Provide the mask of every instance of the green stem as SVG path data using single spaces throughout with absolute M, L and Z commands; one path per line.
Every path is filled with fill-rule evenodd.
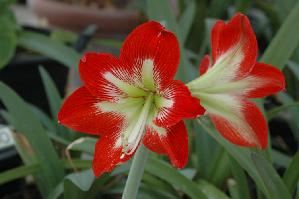
M 138 189 L 143 175 L 148 155 L 148 151 L 142 144 L 138 149 L 134 157 L 129 173 L 128 178 L 126 182 L 125 188 L 122 197 L 122 199 L 135 199 L 137 196 Z

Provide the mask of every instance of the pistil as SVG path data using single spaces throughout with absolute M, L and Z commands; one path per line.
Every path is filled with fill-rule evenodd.
M 128 132 L 125 133 L 121 136 L 123 148 L 123 153 L 129 155 L 133 153 L 138 146 L 140 141 L 143 136 L 145 132 L 145 125 L 150 112 L 151 107 L 152 108 L 154 96 L 153 93 L 150 93 L 146 98 L 145 102 L 138 118 L 136 122 L 133 127 L 128 129 Z

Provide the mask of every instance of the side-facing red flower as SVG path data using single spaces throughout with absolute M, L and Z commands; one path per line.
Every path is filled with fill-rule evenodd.
M 205 56 L 200 65 L 200 72 L 201 76 L 188 84 L 188 86 L 192 94 L 201 100 L 201 105 L 205 108 L 207 113 L 218 130 L 226 139 L 235 144 L 242 146 L 266 148 L 268 141 L 267 124 L 261 112 L 254 103 L 250 102 L 247 98 L 259 98 L 267 96 L 279 91 L 285 88 L 285 81 L 282 72 L 270 65 L 256 62 L 258 49 L 256 37 L 246 16 L 241 14 L 236 14 L 227 24 L 220 20 L 214 26 L 211 33 L 212 62 L 209 55 Z
M 121 49 L 120 59 L 109 54 L 97 53 L 87 53 L 81 60 L 79 66 L 80 76 L 84 85 L 67 98 L 59 112 L 58 119 L 60 123 L 77 131 L 84 132 L 100 136 L 100 140 L 96 143 L 93 164 L 93 169 L 96 176 L 100 176 L 104 172 L 110 172 L 117 164 L 127 161 L 134 153 L 141 142 L 152 151 L 162 154 L 167 154 L 174 166 L 180 168 L 184 167 L 188 159 L 188 138 L 186 128 L 182 120 L 184 118 L 194 118 L 203 113 L 204 109 L 200 105 L 198 99 L 193 97 L 186 86 L 181 82 L 173 79 L 178 67 L 180 57 L 178 42 L 175 36 L 158 23 L 152 21 L 139 26 L 128 36 Z

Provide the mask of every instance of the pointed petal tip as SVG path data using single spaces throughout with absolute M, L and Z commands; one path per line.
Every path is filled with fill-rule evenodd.
M 251 72 L 249 73 L 248 78 L 248 79 L 252 78 L 248 86 L 248 92 L 246 93 L 246 97 L 251 98 L 259 98 L 268 96 L 276 93 L 281 91 L 285 91 L 285 88 L 286 84 L 284 74 L 277 68 L 271 65 L 259 62 L 257 62 Z
M 226 115 L 220 112 L 209 113 L 213 123 L 220 134 L 227 140 L 233 144 L 243 147 L 257 147 L 263 149 L 267 148 L 268 142 L 268 131 L 267 122 L 264 117 L 262 113 L 254 103 L 246 100 L 241 99 L 234 102 L 241 108 L 237 109 L 232 108 L 230 109 L 234 111 Z
M 235 58 L 230 60 L 230 63 L 226 63 L 228 69 L 223 71 L 222 76 L 228 77 L 224 80 L 229 81 L 234 80 L 238 80 L 244 77 L 251 71 L 253 67 L 256 62 L 257 54 L 258 49 L 256 37 L 249 20 L 245 15 L 238 13 L 232 17 L 229 21 L 225 22 L 221 20 L 217 21 L 212 29 L 211 34 L 211 40 L 212 58 L 214 63 L 224 60 L 226 56 Z M 218 67 L 222 65 L 219 63 Z
M 241 21 L 245 20 L 248 20 L 249 22 L 249 18 L 247 17 L 248 16 L 240 12 L 238 12 L 234 15 L 233 16 L 230 21 L 234 19 L 243 20 Z

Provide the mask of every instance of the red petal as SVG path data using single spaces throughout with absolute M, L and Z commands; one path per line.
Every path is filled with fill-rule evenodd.
M 62 106 L 60 111 L 58 115 L 58 121 L 62 124 L 76 131 L 78 131 L 98 135 L 102 135 L 108 133 L 119 131 L 119 125 L 115 124 L 121 124 L 123 119 L 122 117 L 112 113 L 104 113 L 100 111 L 97 105 L 101 100 L 93 96 L 89 92 L 85 87 L 81 87 L 71 94 L 66 100 Z
M 106 172 L 110 172 L 114 169 L 117 164 L 122 163 L 130 159 L 134 154 L 134 153 L 130 155 L 123 157 L 121 156 L 123 155 L 121 146 L 117 146 L 117 142 L 118 138 L 117 134 L 114 135 L 106 135 L 100 138 L 101 139 L 97 141 L 95 148 L 95 150 L 93 162 L 93 169 L 95 176 L 99 177 L 100 176 L 104 173 Z
M 111 82 L 107 81 L 107 80 L 104 76 L 108 72 L 112 74 L 118 78 L 124 81 L 128 81 L 129 77 L 124 77 L 128 74 L 119 62 L 118 58 L 114 57 L 113 55 L 107 54 L 101 53 L 103 54 L 97 53 L 86 53 L 80 61 L 79 68 L 80 76 L 86 87 L 92 94 L 98 97 L 103 100 L 112 101 L 116 100 L 125 96 L 125 93 L 116 86 Z
M 175 125 L 171 127 L 167 128 L 166 133 L 165 135 L 161 136 L 152 128 L 148 128 L 145 136 L 143 140 L 144 145 L 151 150 L 157 153 L 162 154 L 167 154 L 171 161 L 172 165 L 178 168 L 183 168 L 186 164 L 188 161 L 188 137 L 187 130 L 183 121 L 181 121 Z
M 211 34 L 212 56 L 215 64 L 219 58 L 231 49 L 235 48 L 235 52 L 232 54 L 238 54 L 242 55 L 242 59 L 241 59 L 239 64 L 237 64 L 237 70 L 235 71 L 235 75 L 234 79 L 239 80 L 251 71 L 256 61 L 257 55 L 257 43 L 255 35 L 251 27 L 249 19 L 245 15 L 241 14 L 237 14 L 226 24 L 222 21 L 218 21 L 213 28 Z M 235 45 L 241 45 L 238 47 Z
M 254 103 L 246 101 L 242 101 L 240 111 L 243 111 L 237 116 L 239 120 L 238 122 L 234 121 L 230 118 L 225 118 L 220 115 L 213 114 L 209 113 L 214 124 L 217 129 L 222 135 L 225 138 L 231 142 L 237 145 L 251 147 L 255 147 L 257 146 L 263 149 L 267 147 L 268 141 L 268 133 L 267 124 L 263 115 L 259 109 L 258 109 Z
M 174 81 L 166 87 L 161 93 L 162 96 L 167 99 L 172 101 L 172 105 L 167 107 L 166 106 L 159 109 L 156 118 L 154 118 L 154 122 L 159 126 L 166 127 L 171 126 L 177 123 L 184 118 L 195 118 L 201 115 L 205 112 L 204 108 L 200 105 L 200 102 L 198 98 L 192 97 L 190 92 L 186 86 L 180 81 L 176 80 L 172 80 Z
M 248 91 L 246 94 L 247 97 L 252 98 L 259 98 L 267 96 L 275 93 L 285 89 L 285 80 L 284 76 L 282 72 L 276 68 L 270 65 L 262 63 L 256 63 L 253 69 L 247 78 L 252 79 L 251 83 L 249 85 Z
M 179 45 L 177 40 L 174 34 L 166 30 L 161 24 L 157 22 L 151 21 L 152 22 L 145 23 L 139 26 L 128 36 L 123 45 L 121 50 L 120 59 L 122 63 L 126 63 L 128 70 L 131 70 L 131 73 L 138 71 L 141 72 L 142 64 L 144 60 L 149 59 L 153 60 L 154 66 L 154 74 L 155 82 L 159 84 L 158 86 L 161 90 L 166 85 L 168 81 L 172 80 L 176 72 L 178 67 L 180 54 L 179 51 Z
M 212 66 L 211 64 L 210 57 L 209 55 L 205 55 L 201 61 L 200 63 L 199 70 L 200 75 L 202 75 L 206 73 L 208 69 Z

